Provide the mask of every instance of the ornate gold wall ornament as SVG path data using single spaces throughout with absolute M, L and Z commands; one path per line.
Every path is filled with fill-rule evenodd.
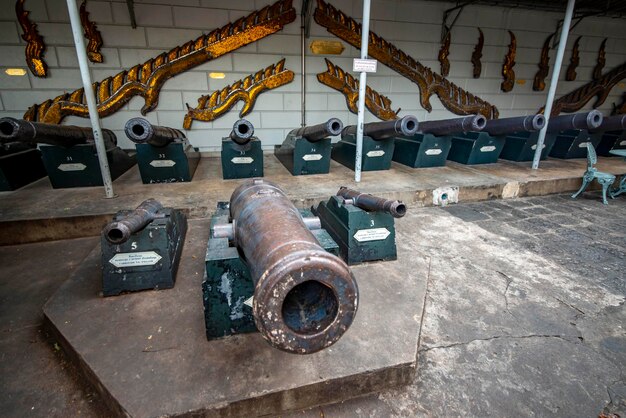
M 477 28 L 479 32 L 479 38 L 477 43 L 472 54 L 471 61 L 473 65 L 473 78 L 479 78 L 481 73 L 482 67 L 481 61 L 482 55 L 482 51 L 484 43 L 484 36 L 482 30 L 479 28 Z
M 552 117 L 562 112 L 569 113 L 578 111 L 590 100 L 594 97 L 598 98 L 593 105 L 593 109 L 603 104 L 609 94 L 610 90 L 618 83 L 626 77 L 626 61 L 624 63 L 603 75 L 599 80 L 592 81 L 566 94 L 555 101 L 551 112 Z M 544 108 L 541 108 L 539 113 L 543 112 Z
M 579 64 L 579 42 L 582 36 L 579 36 L 574 43 L 572 50 L 572 54 L 570 59 L 570 63 L 566 71 L 566 78 L 565 76 L 566 81 L 574 81 L 577 75 L 576 70 Z
M 348 108 L 352 113 L 357 114 L 358 110 L 359 81 L 339 67 L 335 65 L 329 60 L 325 59 L 328 71 L 317 74 L 317 78 L 319 82 L 332 88 L 342 93 L 345 97 Z M 397 118 L 397 113 L 401 110 L 393 111 L 391 108 L 391 100 L 387 97 L 366 86 L 365 105 L 375 116 L 382 120 L 393 120 Z
M 427 110 L 431 112 L 432 108 L 429 99 L 435 93 L 447 109 L 452 112 L 460 115 L 481 113 L 488 118 L 497 118 L 498 114 L 497 108 L 489 103 L 467 92 L 420 63 L 381 37 L 370 31 L 369 40 L 368 54 L 418 85 L 420 93 L 420 104 Z M 355 47 L 360 49 L 361 39 L 361 25 L 341 11 L 321 0 L 318 0 L 317 6 L 314 16 L 316 22 L 327 29 L 331 33 Z
M 341 55 L 345 48 L 343 44 L 339 41 L 333 40 L 315 40 L 310 43 L 310 49 L 313 54 L 334 55 Z
M 451 40 L 451 32 L 452 31 L 448 30 L 442 42 L 442 44 L 438 54 L 438 59 L 440 63 L 441 74 L 446 78 L 449 74 L 450 66 L 450 62 L 448 58 Z
M 515 73 L 513 69 L 515 65 L 516 47 L 516 38 L 512 31 L 508 30 L 511 39 L 510 43 L 508 47 L 508 51 L 505 57 L 502 69 L 503 82 L 501 84 L 501 90 L 504 92 L 508 92 L 512 90 L 514 86 L 515 82 Z
M 295 20 L 296 14 L 291 0 L 280 0 L 272 5 L 263 8 L 198 38 L 184 44 L 132 68 L 94 84 L 98 106 L 98 114 L 102 117 L 110 115 L 118 110 L 133 97 L 139 95 L 145 99 L 145 103 L 141 110 L 143 116 L 157 107 L 161 86 L 170 78 L 208 61 L 212 60 L 281 30 L 283 26 Z M 88 109 L 83 97 L 83 88 L 31 107 L 24 115 L 24 119 L 50 123 L 60 123 L 65 116 L 72 115 L 88 118 Z
M 34 75 L 38 77 L 46 77 L 48 68 L 43 58 L 46 47 L 43 39 L 39 34 L 37 30 L 37 25 L 31 22 L 28 17 L 29 12 L 24 10 L 24 0 L 17 0 L 15 7 L 17 18 L 23 30 L 22 39 L 28 43 L 25 50 L 26 62 L 29 68 Z
M 540 61 L 538 65 L 539 69 L 534 77 L 533 88 L 534 91 L 543 91 L 545 88 L 545 79 L 549 72 L 549 56 L 550 44 L 551 40 L 554 36 L 554 32 L 553 34 L 549 35 L 544 42 L 541 53 Z
M 226 113 L 240 100 L 244 102 L 242 109 L 239 114 L 241 118 L 252 111 L 258 95 L 267 90 L 271 90 L 289 83 L 294 80 L 294 73 L 290 70 L 284 69 L 285 58 L 277 63 L 248 76 L 242 80 L 239 80 L 221 90 L 216 91 L 209 95 L 201 96 L 198 100 L 198 104 L 196 108 L 192 108 L 189 104 L 186 104 L 188 111 L 184 118 L 183 125 L 184 129 L 190 129 L 193 120 L 208 121 L 214 120 Z
M 84 0 L 80 7 L 80 18 L 82 27 L 85 32 L 85 36 L 88 40 L 87 50 L 87 54 L 90 61 L 96 63 L 103 63 L 103 57 L 100 50 L 103 44 L 102 37 L 95 24 L 95 23 L 89 20 L 89 14 L 86 10 L 86 0 Z
M 595 80 L 599 80 L 602 75 L 602 70 L 604 67 L 606 62 L 605 53 L 605 49 L 607 38 L 605 38 L 602 42 L 598 52 L 597 63 L 593 70 L 592 79 Z

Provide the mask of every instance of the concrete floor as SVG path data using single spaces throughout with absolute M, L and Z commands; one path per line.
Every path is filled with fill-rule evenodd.
M 626 416 L 626 223 L 626 198 L 622 197 L 603 206 L 595 192 L 573 201 L 567 196 L 552 196 L 470 203 L 438 208 L 412 208 L 407 216 L 397 222 L 398 240 L 406 241 L 417 255 L 428 257 L 430 265 L 420 338 L 417 376 L 412 385 L 333 405 L 282 414 L 286 417 L 399 416 L 541 416 L 587 417 L 610 411 Z M 106 414 L 101 405 L 55 351 L 54 341 L 47 341 L 39 330 L 41 304 L 94 245 L 96 240 L 84 239 L 59 242 L 0 247 L 0 318 L 2 325 L 0 368 L 0 409 L 8 416 L 62 416 Z

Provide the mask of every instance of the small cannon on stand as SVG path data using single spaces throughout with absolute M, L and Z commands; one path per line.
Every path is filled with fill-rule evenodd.
M 224 179 L 235 179 L 257 177 L 263 177 L 263 153 L 260 140 L 254 136 L 254 128 L 251 122 L 244 119 L 240 119 L 234 123 L 233 128 L 229 136 L 222 139 L 222 149 L 221 156 L 223 176 Z
M 590 130 L 593 135 L 600 134 L 601 136 L 600 142 L 596 145 L 596 153 L 600 156 L 614 156 L 610 151 L 615 150 L 626 149 L 626 115 L 617 115 L 604 118 L 601 125 L 597 128 Z
M 594 133 L 591 132 L 601 127 L 603 120 L 603 114 L 595 109 L 589 112 L 558 116 L 550 118 L 547 129 L 547 133 L 555 136 L 554 144 L 549 152 L 550 157 L 563 159 L 582 158 L 586 158 L 587 154 L 587 142 L 591 143 L 595 149 L 598 145 L 602 136 L 601 132 L 597 131 Z

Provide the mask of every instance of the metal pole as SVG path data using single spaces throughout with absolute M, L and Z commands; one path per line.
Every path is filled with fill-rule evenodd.
M 305 7 L 308 7 L 304 1 L 303 3 L 303 9 L 301 15 L 301 126 L 304 127 L 306 126 L 306 118 L 305 114 L 306 110 L 306 65 L 305 54 L 306 50 L 305 29 L 305 24 L 306 14 Z
M 570 28 L 574 8 L 575 0 L 568 0 L 565 16 L 561 30 L 561 33 L 554 66 L 544 112 L 545 120 L 545 126 L 540 130 L 537 145 L 534 156 L 532 165 L 532 169 L 538 169 L 545 138 L 546 135 L 554 98 L 556 91 L 564 54 L 566 44 Z
M 91 123 L 104 186 L 105 190 L 106 198 L 111 198 L 115 197 L 113 190 L 108 161 L 106 155 L 106 149 L 102 138 L 102 134 L 100 122 L 97 110 L 97 106 L 88 67 L 86 50 L 84 42 L 81 24 L 76 0 L 67 0 L 67 3 L 79 66 Z
M 358 108 L 357 122 L 356 141 L 355 170 L 355 182 L 360 182 L 361 178 L 362 152 L 363 144 L 363 132 L 365 101 L 365 97 L 367 77 L 367 72 L 360 72 Z M 361 59 L 367 59 L 368 52 L 369 34 L 370 10 L 370 0 L 363 0 L 363 17 L 361 31 Z

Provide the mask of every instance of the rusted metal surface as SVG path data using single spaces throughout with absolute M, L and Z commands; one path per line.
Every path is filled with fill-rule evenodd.
M 449 74 L 450 66 L 450 62 L 448 58 L 450 51 L 451 36 L 451 32 L 452 31 L 448 30 L 442 42 L 442 44 L 438 54 L 438 58 L 440 65 L 440 71 L 442 76 L 447 77 Z
M 575 41 L 572 50 L 572 54 L 570 58 L 570 63 L 566 71 L 566 75 L 565 80 L 568 81 L 574 81 L 577 76 L 576 70 L 578 66 L 580 61 L 579 54 L 579 44 L 581 37 L 580 35 Z
M 40 143 L 65 147 L 69 147 L 80 144 L 94 143 L 92 128 L 64 125 L 49 124 L 27 121 L 8 117 L 0 118 L 0 143 L 6 143 L 15 141 L 34 144 Z M 102 129 L 102 135 L 107 147 L 117 144 L 117 139 L 114 133 L 107 129 Z
M 290 132 L 290 135 L 297 137 L 302 137 L 311 142 L 317 142 L 325 138 L 338 135 L 342 132 L 343 124 L 338 118 L 332 118 L 324 123 L 301 128 L 295 129 Z
M 501 90 L 504 92 L 508 92 L 512 90 L 514 86 L 515 82 L 515 73 L 513 69 L 515 65 L 516 49 L 516 38 L 513 32 L 509 30 L 510 39 L 510 43 L 508 47 L 508 50 L 503 63 L 502 70 L 503 81 L 501 84 Z
M 418 130 L 418 121 L 416 117 L 409 115 L 397 120 L 382 122 L 374 122 L 363 124 L 363 135 L 371 138 L 375 140 L 381 140 L 399 136 L 410 136 L 415 134 Z M 351 125 L 344 128 L 341 133 L 342 138 L 348 135 L 356 135 L 356 125 Z
M 244 119 L 240 119 L 234 123 L 233 128 L 229 136 L 231 140 L 240 145 L 244 145 L 251 141 L 253 137 L 254 133 L 254 128 L 251 122 Z
M 342 186 L 336 194 L 347 201 L 351 201 L 353 205 L 365 210 L 369 211 L 389 213 L 396 218 L 400 218 L 404 216 L 407 210 L 406 206 L 402 201 L 396 200 L 391 200 L 374 196 L 370 194 L 362 193 L 352 189 Z
M 483 130 L 493 136 L 502 135 L 516 132 L 527 131 L 529 132 L 541 130 L 545 124 L 545 118 L 541 113 L 536 115 L 533 115 L 518 117 L 505 118 L 487 121 L 487 122 Z
M 15 8 L 18 21 L 23 30 L 22 39 L 27 43 L 25 51 L 26 63 L 33 74 L 38 77 L 47 77 L 48 71 L 47 65 L 43 59 L 43 57 L 46 47 L 43 38 L 38 32 L 36 24 L 32 23 L 28 17 L 30 12 L 24 10 L 24 4 L 25 0 L 17 0 L 16 3 Z
M 85 37 L 89 40 L 87 47 L 87 55 L 90 61 L 96 63 L 102 63 L 103 61 L 101 50 L 103 43 L 102 37 L 95 23 L 89 20 L 89 12 L 87 12 L 86 7 L 87 0 L 84 0 L 81 4 L 79 12 L 82 27 L 85 32 Z
M 133 233 L 139 231 L 159 216 L 158 212 L 163 209 L 162 204 L 156 200 L 151 198 L 143 202 L 134 210 L 129 213 L 122 219 L 118 221 L 114 221 L 106 225 L 103 230 L 103 235 L 110 244 L 121 244 L 127 241 Z
M 235 242 L 245 256 L 255 287 L 253 302 L 253 311 L 256 325 L 262 336 L 273 346 L 284 351 L 301 354 L 313 353 L 328 347 L 337 341 L 351 325 L 357 310 L 358 302 L 358 286 L 348 266 L 339 258 L 325 251 L 305 225 L 299 212 L 276 184 L 259 179 L 247 180 L 233 192 L 230 201 L 230 212 L 235 225 Z
M 471 61 L 473 65 L 473 78 L 479 78 L 482 70 L 482 64 L 481 62 L 483 46 L 484 46 L 484 36 L 482 30 L 478 27 L 479 34 L 479 38 L 471 57 Z
M 550 44 L 551 40 L 554 36 L 554 33 L 548 36 L 544 42 L 541 53 L 540 60 L 538 65 L 539 69 L 534 77 L 533 86 L 533 91 L 543 91 L 545 88 L 545 79 L 549 72 L 549 58 Z
M 125 125 L 125 132 L 127 137 L 132 141 L 139 144 L 147 143 L 156 147 L 164 147 L 178 139 L 186 139 L 185 135 L 182 131 L 168 127 L 152 125 L 149 121 L 140 117 L 129 119 Z
M 563 115 L 550 118 L 547 130 L 549 132 L 559 132 L 564 130 L 581 129 L 593 130 L 598 128 L 602 125 L 603 117 L 602 113 L 596 110 L 584 113 L 579 113 L 571 115 Z
M 602 42 L 598 52 L 597 62 L 594 68 L 592 75 L 593 80 L 599 80 L 602 76 L 602 71 L 606 63 L 606 54 L 605 50 L 607 38 L 605 38 Z
M 423 133 L 427 133 L 435 135 L 450 135 L 456 133 L 474 131 L 481 131 L 484 127 L 487 120 L 483 115 L 473 115 L 473 116 L 433 121 L 424 121 L 419 124 L 419 132 Z

